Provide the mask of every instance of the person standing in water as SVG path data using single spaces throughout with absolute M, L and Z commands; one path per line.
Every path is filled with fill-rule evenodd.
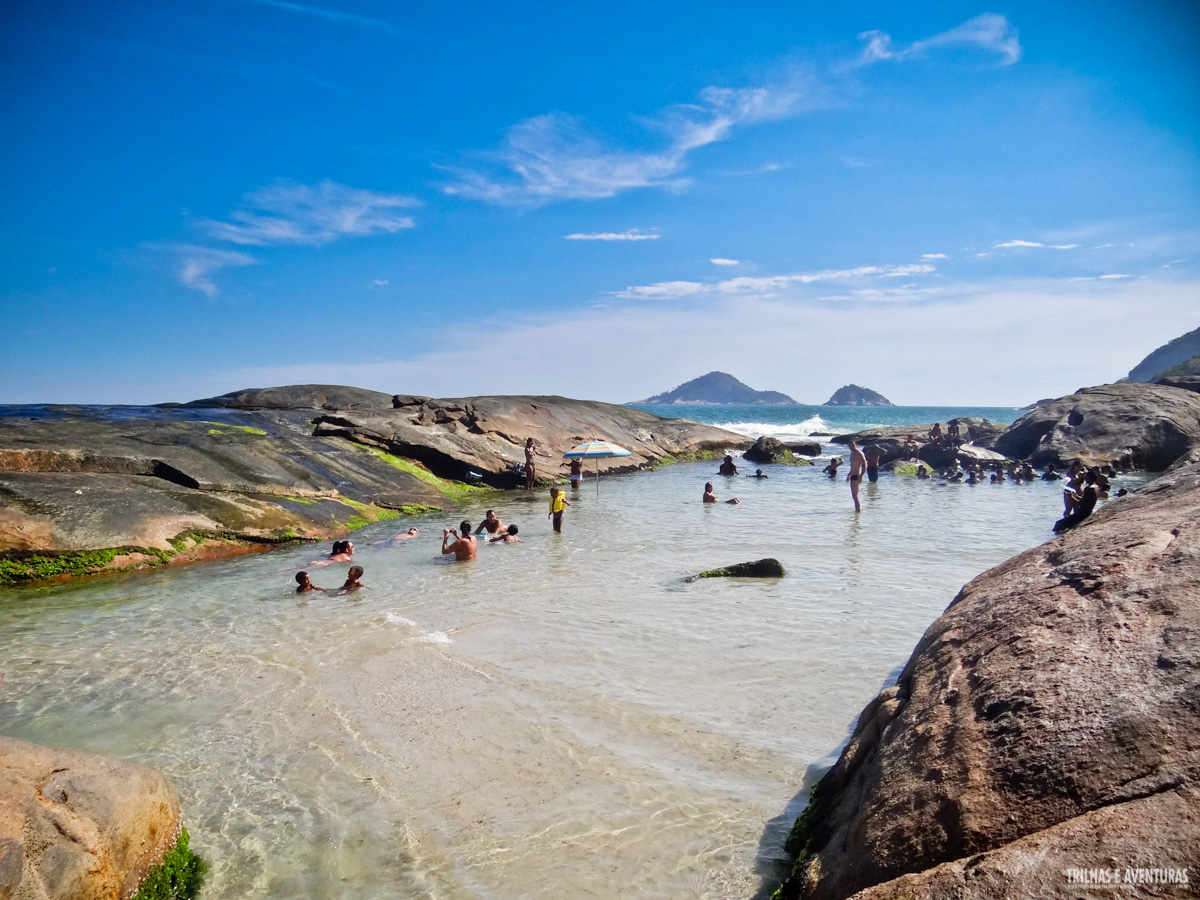
M 471 534 L 471 522 L 464 521 L 460 524 L 461 534 L 452 527 L 443 530 L 443 543 L 441 551 L 443 555 L 453 553 L 457 561 L 464 561 L 473 560 L 476 556 L 478 545 L 477 539 Z M 454 540 L 449 539 L 453 536 Z
M 866 473 L 869 482 L 876 483 L 879 475 L 879 466 L 884 454 L 882 450 L 876 445 L 870 445 L 864 452 L 864 457 L 866 460 Z
M 572 505 L 566 499 L 562 491 L 558 488 L 551 488 L 550 505 L 548 517 L 553 519 L 553 528 L 555 532 L 561 532 L 562 521 L 566 506 Z
M 866 466 L 866 459 L 863 453 L 857 446 L 855 441 L 851 440 L 847 444 L 850 452 L 849 471 L 847 477 L 850 487 L 856 513 L 861 511 L 859 499 L 859 489 Z
M 570 484 L 573 489 L 577 489 L 581 486 L 583 467 L 583 459 L 576 457 L 566 462 L 562 463 L 562 467 L 569 467 Z

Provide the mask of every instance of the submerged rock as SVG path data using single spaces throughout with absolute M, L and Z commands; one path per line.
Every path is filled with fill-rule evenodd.
M 1068 465 L 1077 458 L 1088 465 L 1116 464 L 1161 472 L 1200 443 L 1200 395 L 1167 386 L 1129 382 L 1085 388 L 1020 417 L 996 441 L 993 448 L 1009 457 L 1028 460 L 1034 465 Z
M 691 581 L 702 578 L 723 577 L 768 578 L 782 578 L 786 573 L 780 562 L 773 558 L 765 558 L 756 561 L 739 563 L 729 566 L 702 572 L 687 579 Z
M 162 774 L 146 767 L 91 754 L 49 748 L 0 736 L 0 897 L 58 900 L 121 900 L 133 896 L 145 875 L 162 862 L 181 834 L 180 807 L 176 790 Z
M 799 864 L 780 892 L 786 898 L 1078 897 L 1082 890 L 1067 880 L 1067 869 L 1193 866 L 1200 833 L 1200 464 L 1185 465 L 1097 512 L 1079 529 L 1015 557 L 969 582 L 922 638 L 898 680 L 866 707 L 835 767 L 820 781 L 789 842 Z

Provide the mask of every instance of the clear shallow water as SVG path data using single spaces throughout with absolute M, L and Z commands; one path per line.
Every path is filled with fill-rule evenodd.
M 764 865 L 777 856 L 798 791 L 840 746 L 860 709 L 903 664 L 921 633 L 970 577 L 1049 536 L 1049 526 L 1061 513 L 1060 491 L 1051 485 L 945 485 L 886 475 L 863 488 L 864 512 L 855 517 L 845 481 L 831 482 L 815 468 L 768 467 L 769 480 L 716 478 L 710 463 L 604 479 L 573 494 L 563 535 L 549 531 L 545 496 L 503 495 L 492 502 L 503 519 L 521 525 L 524 544 L 483 546 L 473 564 L 437 560 L 441 526 L 461 516 L 419 521 L 421 537 L 392 547 L 371 544 L 403 529 L 384 522 L 354 536 L 369 589 L 349 598 L 292 593 L 292 574 L 319 554 L 311 547 L 76 584 L 0 591 L 0 729 L 5 735 L 133 759 L 163 769 L 180 789 L 193 845 L 214 862 L 205 898 L 307 898 L 752 897 Z M 777 556 L 789 571 L 780 582 L 680 579 L 705 568 L 764 556 Z M 698 502 L 706 479 L 741 506 Z M 341 583 L 347 566 L 308 569 L 324 587 Z M 460 511 L 478 521 L 483 507 Z

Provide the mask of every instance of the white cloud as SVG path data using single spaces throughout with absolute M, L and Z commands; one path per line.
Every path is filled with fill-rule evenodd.
M 1053 249 L 1058 249 L 1062 250 L 1073 249 L 1079 247 L 1080 245 L 1076 243 L 1069 244 L 1060 244 L 1048 245 Z
M 665 282 L 643 286 L 631 286 L 619 292 L 614 295 L 630 299 L 671 299 L 699 294 L 735 294 L 771 296 L 793 286 L 835 281 L 848 281 L 870 277 L 902 277 L 936 272 L 935 266 L 927 265 L 866 266 L 842 270 L 830 270 L 784 275 L 751 277 L 741 276 L 713 283 L 679 281 Z
M 1014 240 L 995 244 L 995 248 L 1010 248 L 1015 247 L 1038 248 L 1045 246 L 1042 243 L 1019 240 Z
M 1131 274 L 1115 274 L 1105 274 L 1098 277 L 1102 280 L 1112 280 L 1125 279 L 1133 277 Z
M 390 284 L 389 280 L 383 279 L 375 279 L 372 281 L 372 285 L 377 286 L 386 286 Z
M 949 47 L 974 47 L 1000 54 L 1002 65 L 1011 65 L 1019 60 L 1022 52 L 1017 30 L 1003 15 L 987 13 L 971 19 L 956 27 L 928 38 L 915 41 L 906 47 L 895 46 L 890 35 L 881 31 L 869 31 L 861 33 L 858 37 L 868 42 L 860 57 L 861 65 L 887 60 L 901 61 L 924 57 L 932 50 Z
M 940 259 L 944 259 L 948 258 L 947 254 L 941 253 L 928 253 L 926 254 L 922 254 L 922 259 L 933 260 Z
M 1180 321 L 1194 321 L 1197 283 L 1143 280 L 1073 283 L 1058 279 L 997 279 L 944 285 L 915 303 L 880 302 L 820 303 L 820 295 L 799 302 L 793 297 L 709 293 L 686 304 L 619 304 L 617 309 L 580 309 L 553 316 L 514 319 L 510 310 L 478 323 L 480 328 L 444 333 L 442 339 L 456 342 L 414 357 L 379 363 L 350 363 L 330 349 L 329 361 L 218 373 L 207 386 L 210 393 L 263 384 L 336 383 L 435 396 L 467 396 L 480 390 L 471 365 L 498 345 L 506 347 L 506 365 L 489 381 L 489 392 L 543 394 L 562 392 L 558 372 L 573 371 L 572 396 L 621 402 L 648 395 L 712 369 L 712 349 L 718 345 L 723 364 L 749 383 L 786 392 L 804 402 L 821 402 L 846 382 L 866 383 L 895 400 L 942 405 L 1020 405 L 1042 397 L 1066 395 L 1081 386 L 1107 382 L 1126 373 L 1135 359 L 1180 333 Z M 806 357 L 803 372 L 790 373 L 779 361 L 794 358 L 799 347 Z M 938 347 L 938 366 L 929 366 L 927 347 Z M 988 322 L 987 328 L 963 328 L 963 322 Z M 647 357 L 656 360 L 652 368 L 632 364 Z
M 215 271 L 232 266 L 242 266 L 254 264 L 257 260 L 245 253 L 190 245 L 178 245 L 172 248 L 179 256 L 178 278 L 187 287 L 202 292 L 210 299 L 215 298 L 220 291 L 210 277 Z
M 740 264 L 739 260 L 724 258 L 713 258 L 709 260 L 713 265 L 724 266 L 732 266 Z
M 655 240 L 659 239 L 660 235 L 643 233 L 636 228 L 618 233 L 607 232 L 595 233 L 574 233 L 566 235 L 564 239 L 571 240 L 627 241 Z
M 415 227 L 411 217 L 398 214 L 395 210 L 419 205 L 417 200 L 400 195 L 380 193 L 350 187 L 327 180 L 315 185 L 303 185 L 281 182 L 248 194 L 240 208 L 230 214 L 231 223 L 203 219 L 197 224 L 208 238 L 241 245 L 263 246 L 278 245 L 320 245 L 340 238 L 369 236 Z
M 735 127 L 786 117 L 797 109 L 801 95 L 798 88 L 774 86 L 737 89 L 709 87 L 701 92 L 699 103 L 670 107 L 649 125 L 668 136 L 668 144 L 657 152 L 612 148 L 588 133 L 577 118 L 557 113 L 546 114 L 522 121 L 509 129 L 502 148 L 489 156 L 505 173 L 452 168 L 456 180 L 443 188 L 446 193 L 501 205 L 533 205 L 568 199 L 592 199 L 609 197 L 628 189 L 651 187 L 679 189 L 687 184 L 676 176 L 683 170 L 690 151 L 728 139 Z

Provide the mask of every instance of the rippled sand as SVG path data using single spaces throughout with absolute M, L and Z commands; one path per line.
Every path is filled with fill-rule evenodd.
M 1044 539 L 1061 511 L 1060 491 L 1051 485 L 944 486 L 888 476 L 863 488 L 864 512 L 855 518 L 846 486 L 809 469 L 770 468 L 770 480 L 716 479 L 710 463 L 604 481 L 598 499 L 592 483 L 573 495 L 562 536 L 550 533 L 544 496 L 501 496 L 492 502 L 503 519 L 520 524 L 523 544 L 483 546 L 473 564 L 437 560 L 441 526 L 462 516 L 420 521 L 421 538 L 392 546 L 370 545 L 402 529 L 389 522 L 355 535 L 368 589 L 351 598 L 292 594 L 292 574 L 318 555 L 312 547 L 79 584 L 0 592 L 0 731 L 11 736 L 134 759 L 164 769 L 180 789 L 193 845 L 214 863 L 205 898 L 312 898 L 752 897 L 770 876 L 800 791 L 836 751 L 861 707 L 902 666 L 919 636 L 969 577 Z M 701 569 L 764 556 L 777 556 L 789 570 L 782 582 L 680 579 Z M 741 506 L 699 504 L 705 479 L 723 496 L 741 495 Z M 309 570 L 319 585 L 339 585 L 348 566 Z M 459 511 L 477 521 L 483 508 Z

